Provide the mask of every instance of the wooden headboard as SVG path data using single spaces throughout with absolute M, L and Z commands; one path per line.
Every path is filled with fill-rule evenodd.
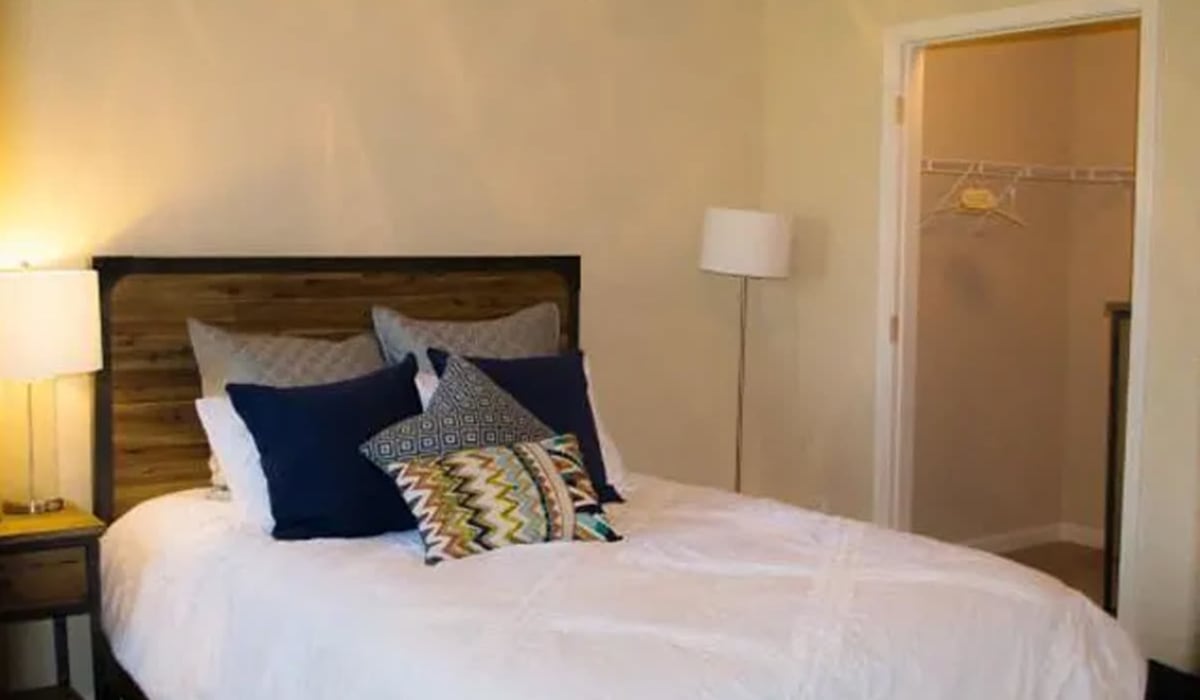
M 370 329 L 370 307 L 379 303 L 416 318 L 459 320 L 494 318 L 535 303 L 549 301 L 560 305 L 563 348 L 578 347 L 580 260 L 576 255 L 551 257 L 504 257 L 170 258 L 102 257 L 93 260 L 100 279 L 104 367 L 96 379 L 94 506 L 98 516 L 109 522 L 147 498 L 209 483 L 207 444 L 192 402 L 200 396 L 200 380 L 189 343 L 185 321 L 190 316 L 235 331 L 340 338 Z

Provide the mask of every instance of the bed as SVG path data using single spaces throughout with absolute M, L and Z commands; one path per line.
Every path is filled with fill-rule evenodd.
M 96 510 L 112 523 L 102 542 L 103 624 L 111 695 L 138 698 L 523 698 L 1141 698 L 1146 664 L 1114 620 L 1058 581 L 993 556 L 773 502 L 636 475 L 624 486 L 625 503 L 605 506 L 624 541 L 616 544 L 559 543 L 511 548 L 435 567 L 424 566 L 419 538 L 411 531 L 366 538 L 279 542 L 237 520 L 229 503 L 210 497 L 205 440 L 190 404 L 199 388 L 182 321 L 192 315 L 243 330 L 341 338 L 367 327 L 370 304 L 387 303 L 418 317 L 473 319 L 494 317 L 536 302 L 553 301 L 561 308 L 563 349 L 579 345 L 579 259 L 574 257 L 466 258 L 100 259 L 106 366 L 97 383 Z

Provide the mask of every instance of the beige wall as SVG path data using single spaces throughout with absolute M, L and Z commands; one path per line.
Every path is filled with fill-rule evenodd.
M 794 454 L 772 453 L 779 470 L 803 471 L 792 482 L 838 485 L 825 493 L 837 511 L 868 517 L 872 501 L 873 357 L 876 337 L 877 229 L 883 30 L 891 25 L 1019 5 L 1013 0 L 862 0 L 858 2 L 770 0 L 767 4 L 766 154 L 765 205 L 799 213 L 811 221 L 810 272 L 792 283 L 793 298 L 759 311 L 783 328 L 798 328 L 794 342 L 798 378 L 789 388 L 778 390 L 802 404 L 788 440 Z M 1178 664 L 1196 665 L 1200 593 L 1200 488 L 1197 435 L 1200 417 L 1200 277 L 1194 272 L 1200 249 L 1194 189 L 1200 178 L 1200 138 L 1193 127 L 1200 96 L 1192 87 L 1200 68 L 1200 50 L 1192 39 L 1200 27 L 1200 5 L 1190 0 L 1161 0 L 1163 44 L 1169 60 L 1162 63 L 1159 171 L 1153 174 L 1157 197 L 1150 255 L 1148 332 L 1150 341 L 1143 440 L 1141 537 L 1125 541 L 1126 560 L 1144 584 L 1137 591 L 1123 590 L 1122 613 L 1147 652 Z
M 1065 395 L 1068 222 L 1067 190 L 1062 184 L 1020 183 L 1015 207 L 1029 226 L 1022 228 L 960 216 L 933 216 L 921 230 L 917 380 L 912 514 L 914 531 L 951 541 L 963 541 L 1059 522 Z M 1073 71 L 1069 39 L 1041 36 L 1012 40 L 978 42 L 930 49 L 924 56 L 923 148 L 925 157 L 1033 163 L 1068 163 L 1070 141 Z M 955 176 L 926 174 L 921 179 L 922 213 L 928 216 L 955 184 Z M 1008 185 L 1003 180 L 984 182 L 998 194 Z
M 708 205 L 753 206 L 758 200 L 762 168 L 761 3 L 744 0 L 687 0 L 493 3 L 468 0 L 377 2 L 236 0 L 64 2 L 25 1 L 0 4 L 8 94 L 4 95 L 9 186 L 0 193 L 0 258 L 81 259 L 93 254 L 507 254 L 578 253 L 583 256 L 582 339 L 592 354 L 603 412 L 633 469 L 706 484 L 731 485 L 737 326 L 736 282 L 697 271 L 698 231 Z M 73 498 L 90 500 L 85 381 L 64 415 L 63 489 Z
M 0 258 L 83 259 L 92 254 L 500 254 L 580 252 L 584 261 L 583 342 L 595 357 L 605 412 L 635 467 L 702 483 L 728 484 L 732 475 L 722 456 L 731 452 L 733 374 L 711 370 L 733 365 L 736 334 L 736 284 L 697 272 L 698 221 L 708 204 L 754 205 L 761 169 L 760 7 L 740 0 L 592 3 L 585 9 L 547 0 L 522 2 L 520 11 L 478 2 L 335 3 L 315 0 L 285 6 L 266 1 L 49 3 L 7 3 L 8 62 L 17 66 L 9 120 L 16 137 L 8 167 L 19 176 L 0 201 Z M 661 432 L 649 436 L 635 427 L 643 414 L 662 415 Z M 687 345 L 667 363 L 659 361 L 668 341 Z
M 1019 228 L 994 223 L 974 233 L 975 220 L 934 219 L 923 231 L 919 293 L 918 356 L 912 507 L 913 530 L 956 543 L 1062 522 L 1061 511 L 1068 339 L 1066 311 L 1069 210 L 1061 184 L 1022 184 L 1018 210 L 1028 226 Z M 927 212 L 933 209 L 939 196 L 953 186 L 954 177 L 927 175 L 922 178 Z
M 1110 350 L 1108 321 L 1104 313 L 1104 304 L 1130 300 L 1133 211 L 1133 188 L 1101 186 L 1071 187 L 1069 241 L 1068 353 L 1062 493 L 1062 521 L 1099 529 L 1104 526 L 1104 517 Z M 1132 167 L 1136 157 L 1138 34 L 1134 27 L 1112 32 L 1088 32 L 1073 37 L 1074 115 L 1071 146 L 1073 162 Z
M 1107 301 L 1128 300 L 1131 261 L 1132 187 L 1024 181 L 1018 187 L 1016 209 L 1028 225 L 1022 228 L 961 217 L 934 217 L 922 231 L 913 524 L 916 531 L 952 541 L 970 540 L 1063 522 L 1101 532 L 1104 515 L 1109 355 L 1104 309 Z M 1137 27 L 1129 22 L 1077 30 L 1065 30 L 947 45 L 928 50 L 924 57 L 924 156 L 1026 163 L 1132 167 L 1136 133 Z M 953 176 L 925 175 L 922 180 L 923 212 L 932 211 L 957 180 Z M 1003 179 L 985 182 L 997 193 L 1006 187 Z

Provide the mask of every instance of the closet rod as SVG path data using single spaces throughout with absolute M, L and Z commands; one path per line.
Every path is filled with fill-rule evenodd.
M 980 160 L 945 159 L 936 158 L 921 160 L 921 173 L 963 176 L 969 172 L 981 177 L 1054 182 L 1066 182 L 1086 184 L 1133 184 L 1137 178 L 1134 169 L 1123 167 L 1086 167 L 1015 163 Z

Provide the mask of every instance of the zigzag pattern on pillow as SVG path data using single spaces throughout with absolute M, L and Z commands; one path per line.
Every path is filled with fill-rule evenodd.
M 508 546 L 560 540 L 612 542 L 620 539 L 605 517 L 581 459 L 577 441 L 573 435 L 561 435 L 536 443 L 521 443 L 506 447 L 489 447 L 465 450 L 443 456 L 390 464 L 385 470 L 393 477 L 417 519 L 419 531 L 426 546 L 426 563 L 434 564 L 447 559 L 461 558 Z

